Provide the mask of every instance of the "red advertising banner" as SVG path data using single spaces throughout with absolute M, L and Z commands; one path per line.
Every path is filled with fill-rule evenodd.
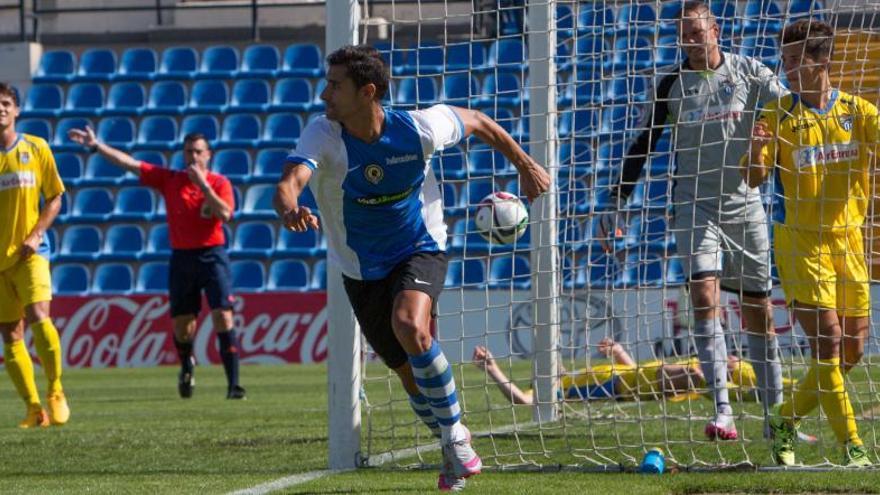
M 172 337 L 172 324 L 168 311 L 168 298 L 164 295 L 121 295 L 93 297 L 55 297 L 51 305 L 53 320 L 60 333 L 65 367 L 141 367 L 176 364 L 178 360 Z M 272 293 L 238 294 L 234 307 L 236 331 L 239 335 L 241 363 L 312 363 L 325 361 L 327 354 L 326 293 Z M 217 342 L 209 312 L 205 309 L 199 317 L 194 345 L 194 354 L 198 363 L 221 364 Z M 26 341 L 34 356 L 31 331 L 26 331 Z

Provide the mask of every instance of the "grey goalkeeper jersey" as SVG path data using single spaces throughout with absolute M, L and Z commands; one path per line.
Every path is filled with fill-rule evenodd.
M 664 129 L 671 127 L 675 166 L 671 176 L 675 209 L 689 205 L 716 210 L 720 216 L 741 215 L 746 204 L 759 202 L 760 198 L 755 190 L 750 190 L 739 173 L 739 160 L 748 149 L 752 127 L 760 106 L 787 93 L 771 70 L 758 60 L 724 52 L 721 65 L 715 71 L 698 71 L 690 69 L 686 60 L 680 67 L 671 67 L 655 78 L 653 99 L 648 105 L 641 127 L 645 128 L 627 151 L 620 186 L 620 197 L 626 198 L 638 180 L 649 152 L 653 151 Z

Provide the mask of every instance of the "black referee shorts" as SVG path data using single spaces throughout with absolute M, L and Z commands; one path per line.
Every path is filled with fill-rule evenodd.
M 391 323 L 392 313 L 395 298 L 402 290 L 415 290 L 428 294 L 435 305 L 444 285 L 448 263 L 445 253 L 417 253 L 397 265 L 387 277 L 376 280 L 358 280 L 343 276 L 345 289 L 363 334 L 370 345 L 389 368 L 396 369 L 408 361 L 408 356 L 394 334 Z M 432 317 L 436 316 L 432 309 Z
M 170 313 L 172 317 L 186 315 L 198 315 L 201 309 L 201 296 L 203 289 L 211 309 L 231 309 L 234 301 L 231 289 L 231 276 L 229 258 L 223 245 L 200 249 L 172 250 L 169 266 L 169 287 Z

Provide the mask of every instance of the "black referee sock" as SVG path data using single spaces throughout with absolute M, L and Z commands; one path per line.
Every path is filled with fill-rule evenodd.
M 193 365 L 192 352 L 193 346 L 192 342 L 182 342 L 174 338 L 174 343 L 177 350 L 181 365 L 181 369 L 184 374 L 192 374 L 194 366 Z
M 239 363 L 238 342 L 236 333 L 234 329 L 227 332 L 218 332 L 217 337 L 219 344 L 220 354 L 223 364 L 228 383 L 229 388 L 239 385 Z

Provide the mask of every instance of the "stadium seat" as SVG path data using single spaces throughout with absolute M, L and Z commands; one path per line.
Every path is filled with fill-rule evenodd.
M 272 226 L 265 222 L 254 221 L 240 223 L 235 232 L 235 236 L 230 254 L 233 258 L 268 258 L 273 252 L 275 241 L 274 230 Z
M 598 170 L 607 170 L 622 167 L 626 150 L 626 143 L 622 140 L 613 140 L 615 141 L 602 142 L 597 149 L 596 166 Z
M 518 107 L 522 103 L 523 93 L 522 85 L 518 76 L 511 73 L 500 73 L 498 74 L 488 74 L 483 80 L 476 103 L 477 106 L 485 108 L 510 107 Z
M 291 148 L 297 145 L 303 126 L 302 119 L 299 115 L 290 113 L 280 113 L 278 114 L 271 114 L 267 117 L 263 132 L 258 143 L 260 147 L 280 147 Z
M 456 258 L 449 260 L 444 286 L 448 288 L 462 288 L 475 289 L 484 286 L 486 282 L 486 272 L 485 263 L 480 259 L 462 259 Z
M 176 171 L 182 171 L 185 167 L 185 159 L 182 150 L 177 150 L 172 153 L 171 158 L 168 165 L 169 168 Z
M 280 178 L 288 151 L 281 148 L 266 148 L 259 151 L 256 156 L 254 168 L 253 180 L 257 182 L 277 182 Z
M 761 35 L 742 37 L 741 42 L 740 54 L 744 56 L 757 58 L 774 70 L 780 59 L 780 51 L 777 38 L 768 37 Z
M 289 79 L 283 79 L 276 82 L 271 102 L 269 106 L 269 110 L 274 111 L 290 111 L 303 112 L 307 111 L 311 108 L 314 97 L 311 84 L 307 79 L 301 78 L 291 78 Z
M 124 261 L 137 261 L 144 249 L 145 241 L 145 235 L 143 229 L 137 225 L 125 224 L 113 224 L 107 229 L 102 250 L 99 257 L 103 260 Z
M 102 119 L 98 125 L 96 134 L 99 141 L 124 150 L 130 150 L 134 143 L 135 135 L 135 125 L 131 118 L 123 117 L 108 117 Z
M 239 54 L 238 50 L 230 46 L 210 46 L 203 52 L 199 70 L 195 76 L 198 79 L 231 79 L 235 77 L 238 71 L 239 65 Z
M 640 118 L 640 109 L 634 105 L 624 104 L 603 107 L 601 111 L 601 121 L 600 133 L 612 136 L 610 137 L 626 135 L 622 133 L 632 133 L 637 130 Z
M 209 115 L 191 115 L 185 117 L 181 123 L 179 134 L 179 142 L 182 143 L 185 135 L 196 132 L 203 134 L 212 145 L 217 143 L 219 125 L 216 117 Z
M 614 44 L 614 57 L 612 62 L 613 70 L 624 73 L 629 74 L 647 69 L 653 66 L 654 47 L 652 41 L 645 37 L 618 37 Z
M 311 104 L 310 111 L 315 112 L 322 112 L 325 108 L 325 102 L 320 98 L 327 84 L 326 79 L 322 78 L 317 80 L 315 84 L 314 97 Z M 312 118 L 310 115 L 310 119 Z
M 101 222 L 109 220 L 112 211 L 114 207 L 114 201 L 111 192 L 107 189 L 98 187 L 96 188 L 85 188 L 81 189 L 76 193 L 73 204 L 72 211 L 68 219 L 70 221 L 90 223 L 95 222 Z
M 275 46 L 262 44 L 248 46 L 245 50 L 242 57 L 241 67 L 236 76 L 241 77 L 274 78 L 278 73 L 280 62 L 280 55 L 279 51 Z
M 599 114 L 593 110 L 589 109 L 570 111 L 561 114 L 558 123 L 558 132 L 560 137 L 564 138 L 573 136 L 577 138 L 583 138 L 592 137 L 598 134 L 600 127 Z
M 575 50 L 573 54 L 574 62 L 579 70 L 588 70 L 594 73 L 609 72 L 612 66 L 613 51 L 608 43 L 600 37 L 588 37 L 584 36 L 577 39 L 575 43 Z
M 50 143 L 52 142 L 52 127 L 49 121 L 44 119 L 30 118 L 16 120 L 16 132 L 39 137 Z
M 82 53 L 80 58 L 79 67 L 74 80 L 79 81 L 88 81 L 105 82 L 109 81 L 114 77 L 117 67 L 117 61 L 115 53 L 109 49 L 89 49 Z
M 380 55 L 392 72 L 393 73 L 397 73 L 406 63 L 407 56 L 411 50 L 403 48 L 396 43 L 392 43 L 389 41 L 379 41 L 372 44 L 378 50 Z
M 78 263 L 69 263 L 65 264 L 53 265 L 51 274 L 53 293 L 60 295 L 83 295 L 88 292 L 90 283 L 89 272 L 86 266 Z
M 250 79 L 236 81 L 233 87 L 230 104 L 226 111 L 231 113 L 254 112 L 262 112 L 266 111 L 269 105 L 270 95 L 271 91 L 268 83 L 264 80 Z
M 623 271 L 614 283 L 614 287 L 618 289 L 625 288 L 642 288 L 661 287 L 664 285 L 666 274 L 664 257 L 658 253 L 652 253 L 634 253 L 627 255 Z
M 63 91 L 59 85 L 50 83 L 34 84 L 28 91 L 22 109 L 21 117 L 56 117 L 60 115 L 64 102 Z
M 436 82 L 430 77 L 411 77 L 402 80 L 398 83 L 396 102 L 397 105 L 409 108 L 425 108 L 431 105 L 437 101 L 438 94 Z
M 114 83 L 111 87 L 107 97 L 107 102 L 101 113 L 103 115 L 125 115 L 132 116 L 141 114 L 146 104 L 146 93 L 143 85 L 137 82 Z
M 97 260 L 101 249 L 102 237 L 100 229 L 92 225 L 76 225 L 67 228 L 62 237 L 58 255 L 57 257 L 58 261 L 76 261 L 87 262 Z
M 69 189 L 61 197 L 61 208 L 57 217 L 56 216 L 55 224 L 62 224 L 66 223 L 69 217 L 72 210 L 73 194 Z
M 611 82 L 607 96 L 607 101 L 620 104 L 629 104 L 642 102 L 647 99 L 648 83 L 646 77 L 642 76 L 628 74 L 614 78 Z
M 190 47 L 178 47 L 169 47 L 163 51 L 159 69 L 155 77 L 158 80 L 186 80 L 194 78 L 198 68 L 199 56 L 197 51 Z
M 251 173 L 251 161 L 249 153 L 242 149 L 224 149 L 216 152 L 213 157 L 211 167 L 213 171 L 225 176 L 234 184 L 241 184 L 246 182 L 250 179 Z
M 138 177 L 132 174 L 127 174 L 124 169 L 115 165 L 101 154 L 95 153 L 88 156 L 82 181 L 82 185 L 97 186 L 116 186 L 124 184 L 133 184 L 138 182 Z
M 576 19 L 571 7 L 567 5 L 556 5 L 556 22 L 557 36 L 561 39 L 573 38 L 575 32 Z
M 137 293 L 167 293 L 169 284 L 169 263 L 160 261 L 146 262 L 139 267 L 136 287 Z
M 130 264 L 124 263 L 111 262 L 98 265 L 95 271 L 92 283 L 91 290 L 92 294 L 127 294 L 132 292 L 133 288 L 133 271 Z
M 40 59 L 40 62 L 33 78 L 33 83 L 42 83 L 49 82 L 64 83 L 72 81 L 74 77 L 76 66 L 76 59 L 74 53 L 68 50 L 51 50 L 43 53 Z
M 45 231 L 44 238 L 44 242 L 48 245 L 49 249 L 49 258 L 50 262 L 53 262 L 57 253 L 59 249 L 58 242 L 59 236 L 56 228 L 50 228 Z
M 186 110 L 187 100 L 187 92 L 185 86 L 181 83 L 177 81 L 161 81 L 153 84 L 150 90 L 148 102 L 144 112 L 146 114 L 173 115 L 180 115 Z
M 558 149 L 558 154 L 560 170 L 559 177 L 582 177 L 590 174 L 593 169 L 594 162 L 593 161 L 592 150 L 588 144 L 581 141 L 562 141 Z
M 326 259 L 320 259 L 313 265 L 309 289 L 315 291 L 324 291 L 327 287 L 327 282 Z
M 478 144 L 471 147 L 468 153 L 468 168 L 471 177 L 496 177 L 513 174 L 515 171 L 501 152 L 494 149 L 484 144 Z
M 748 0 L 743 10 L 742 34 L 745 36 L 752 36 L 759 35 L 768 39 L 781 31 L 783 22 L 782 12 L 776 2 L 772 0 Z
M 682 59 L 681 52 L 676 35 L 669 35 L 659 38 L 655 51 L 655 62 L 658 67 L 680 64 Z
M 577 285 L 583 287 L 585 286 L 594 289 L 610 289 L 613 285 L 620 272 L 620 268 L 614 257 L 604 253 L 595 251 L 584 257 L 579 267 Z
M 488 57 L 488 66 L 493 68 L 500 72 L 505 71 L 520 74 L 524 69 L 524 61 L 528 61 L 528 55 L 525 43 L 520 38 L 503 38 L 493 42 L 490 46 Z
M 268 184 L 254 185 L 248 188 L 245 194 L 244 201 L 240 218 L 245 219 L 272 219 L 276 217 L 274 209 L 272 205 L 272 197 L 274 196 L 275 186 Z
M 470 106 L 471 98 L 476 98 L 479 94 L 479 86 L 476 78 L 473 74 L 467 73 L 447 74 L 442 80 L 441 86 L 442 90 L 441 101 L 446 104 L 464 107 Z
M 442 45 L 436 42 L 423 41 L 414 51 L 408 59 L 406 64 L 400 67 L 399 74 L 405 75 L 422 76 L 438 76 L 442 74 L 444 69 L 444 49 Z
M 163 167 L 167 167 L 167 162 L 164 155 L 161 151 L 151 150 L 140 150 L 132 153 L 132 157 L 140 161 L 150 164 Z
M 432 167 L 436 173 L 436 177 L 443 180 L 457 180 L 466 177 L 467 173 L 465 166 L 464 151 L 458 147 L 453 147 L 434 154 L 432 157 Z
M 682 6 L 684 2 L 680 1 L 667 1 L 662 3 L 658 16 L 659 26 L 659 33 L 661 36 L 676 35 L 678 30 L 677 26 Z
M 531 272 L 529 260 L 526 256 L 518 255 L 510 255 L 491 259 L 488 284 L 489 288 L 500 289 L 507 289 L 528 290 L 531 285 Z
M 78 154 L 67 152 L 55 153 L 56 164 L 59 175 L 66 187 L 75 187 L 79 185 L 83 175 L 84 166 L 82 160 Z
M 665 216 L 661 215 L 650 215 L 636 214 L 630 221 L 623 238 L 616 243 L 615 250 L 621 249 L 660 252 L 674 251 L 674 240 L 668 229 Z
M 151 189 L 143 186 L 132 187 L 124 188 L 118 191 L 117 196 L 116 205 L 113 212 L 113 219 L 125 221 L 149 221 L 153 215 L 155 203 L 155 197 Z
M 584 3 L 580 3 L 577 15 L 576 26 L 579 36 L 584 35 L 594 36 L 601 35 L 607 30 L 614 29 L 615 23 L 614 12 L 610 7 L 606 8 L 604 3 L 600 2 L 588 2 Z
M 588 190 L 582 180 L 565 177 L 558 179 L 559 189 L 559 211 L 569 215 L 580 215 L 589 213 L 590 204 Z
M 142 150 L 169 150 L 177 148 L 177 139 L 178 133 L 177 124 L 174 118 L 168 116 L 152 115 L 142 119 L 138 131 L 137 140 L 135 144 L 135 149 Z
M 263 292 L 265 283 L 265 270 L 262 263 L 254 260 L 240 260 L 231 262 L 232 286 L 234 292 Z
M 633 37 L 634 36 L 652 36 L 656 30 L 657 18 L 657 13 L 652 5 L 647 3 L 627 3 L 621 5 L 618 11 L 617 18 L 617 28 L 620 35 Z
M 454 183 L 444 182 L 441 185 L 441 195 L 443 202 L 444 211 L 446 215 L 458 215 L 464 209 L 459 206 L 460 202 L 458 191 Z
M 449 244 L 453 252 L 468 257 L 484 255 L 489 252 L 490 248 L 489 242 L 479 234 L 473 219 L 463 219 L 458 220 L 452 227 L 450 235 Z
M 171 253 L 168 225 L 164 223 L 152 225 L 148 234 L 147 245 L 142 258 L 149 259 L 167 259 Z
M 138 47 L 140 48 L 128 48 L 122 54 L 117 72 L 113 80 L 132 81 L 148 81 L 154 79 L 157 69 L 157 61 L 158 57 L 156 52 L 150 48 Z
M 99 116 L 104 106 L 105 94 L 101 85 L 96 83 L 76 83 L 68 88 L 66 102 L 62 114 L 68 116 Z
M 300 77 L 313 78 L 322 76 L 324 74 L 323 59 L 320 48 L 314 44 L 292 44 L 286 48 L 283 56 L 282 67 L 278 74 L 279 77 Z
M 446 46 L 446 72 L 480 70 L 486 68 L 486 51 L 483 43 L 473 43 L 465 41 L 466 42 L 453 43 Z
M 587 106 L 595 106 L 602 102 L 605 97 L 605 89 L 601 75 L 601 71 L 595 71 L 588 69 L 580 69 L 573 72 L 569 80 L 563 82 L 563 86 L 559 93 L 558 102 L 560 106 L 567 107 L 572 106 L 576 108 Z
M 715 16 L 721 32 L 721 37 L 725 39 L 731 39 L 739 32 L 739 22 L 736 13 L 736 0 L 713 0 L 708 2 L 712 12 Z
M 306 291 L 310 289 L 309 269 L 306 263 L 301 260 L 279 260 L 273 262 L 270 268 L 267 290 L 280 291 Z
M 203 81 L 198 81 L 191 87 L 190 97 L 186 111 L 189 113 L 220 113 L 224 112 L 228 104 L 229 98 L 228 88 L 224 82 L 219 80 L 205 80 Z
M 216 148 L 246 147 L 251 148 L 256 146 L 261 134 L 261 124 L 259 118 L 252 114 L 234 114 L 228 116 L 224 119 L 219 140 L 216 144 Z
M 322 255 L 327 251 L 322 238 L 319 233 L 311 229 L 304 232 L 292 232 L 285 228 L 280 228 L 278 237 L 274 251 L 274 257 L 283 256 L 305 258 L 309 258 Z
M 658 178 L 660 179 L 647 181 L 643 180 L 637 183 L 629 199 L 628 208 L 632 209 L 649 208 L 660 208 L 665 209 L 669 203 L 669 191 L 670 185 L 669 181 L 664 178 Z

